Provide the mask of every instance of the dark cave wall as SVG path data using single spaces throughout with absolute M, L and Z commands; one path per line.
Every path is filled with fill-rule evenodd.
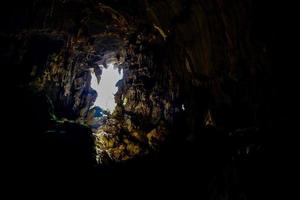
M 15 69 L 20 69 L 17 85 L 23 87 L 28 85 L 47 95 L 53 115 L 63 120 L 71 120 L 86 124 L 89 109 L 97 95 L 90 87 L 90 69 L 98 70 L 96 74 L 100 80 L 101 72 L 96 65 L 106 63 L 107 59 L 116 59 L 127 74 L 116 97 L 119 103 L 118 114 L 126 114 L 140 116 L 146 121 L 153 121 L 149 125 L 141 124 L 137 127 L 146 126 L 145 131 L 150 133 L 160 121 L 165 121 L 176 133 L 172 117 L 179 115 L 184 128 L 177 133 L 179 138 L 194 137 L 201 137 L 201 131 L 208 127 L 213 127 L 220 131 L 231 132 L 240 129 L 256 130 L 268 124 L 266 105 L 269 70 L 267 61 L 267 48 L 255 40 L 252 24 L 252 1 L 219 0 L 209 1 L 170 1 L 139 1 L 135 4 L 129 1 L 116 2 L 104 1 L 100 4 L 96 1 L 33 1 L 24 7 L 13 8 L 15 15 L 10 16 L 10 22 L 14 22 L 19 26 L 8 25 L 9 34 L 3 32 L 2 37 L 11 50 L 5 56 L 5 62 L 13 64 Z M 123 97 L 121 91 L 128 96 L 130 104 L 122 106 Z M 20 19 L 19 15 L 24 15 L 21 21 L 17 23 Z M 184 113 L 181 105 L 185 107 Z M 141 94 L 137 98 L 136 93 Z
M 195 91 L 191 91 L 187 88 L 193 88 L 201 93 L 204 91 L 203 96 L 209 99 L 202 98 L 202 104 L 214 114 L 218 128 L 233 129 L 239 127 L 255 126 L 260 123 L 257 117 L 261 104 L 263 104 L 264 86 L 268 81 L 267 77 L 269 72 L 265 63 L 266 54 L 261 46 L 252 38 L 251 19 L 251 1 L 193 1 L 181 2 L 167 1 L 161 2 L 149 3 L 150 10 L 148 11 L 150 18 L 152 24 L 159 23 L 169 34 L 169 41 L 168 54 L 169 61 L 177 72 L 186 86 L 183 90 L 187 99 L 189 95 L 195 93 Z M 167 10 L 167 12 L 157 12 L 157 10 Z M 191 97 L 192 101 L 196 98 Z
M 253 111 L 258 109 L 263 91 L 266 80 L 268 73 L 264 60 L 265 48 L 254 40 L 251 27 L 251 10 L 252 6 L 251 1 L 239 2 L 241 1 L 221 1 L 139 1 L 135 4 L 128 1 L 119 2 L 103 1 L 117 10 L 112 12 L 108 7 L 106 12 L 99 12 L 96 1 L 33 1 L 32 5 L 25 3 L 28 6 L 15 8 L 15 12 L 20 12 L 20 14 L 12 15 L 9 26 L 12 32 L 18 33 L 20 39 L 15 46 L 26 52 L 27 66 L 27 71 L 21 74 L 28 74 L 32 72 L 31 67 L 38 65 L 37 69 L 41 73 L 45 67 L 49 54 L 62 54 L 69 59 L 65 65 L 75 61 L 79 57 L 87 57 L 87 55 L 71 55 L 76 48 L 77 53 L 87 54 L 93 50 L 87 48 L 93 48 L 95 35 L 108 32 L 121 36 L 130 35 L 130 28 L 143 32 L 148 30 L 138 30 L 138 26 L 147 25 L 157 38 L 147 44 L 153 52 L 155 61 L 160 65 L 166 64 L 177 73 L 182 82 L 186 85 L 183 91 L 191 86 L 208 90 L 212 99 L 210 103 L 211 109 L 217 110 L 223 105 L 229 109 L 233 101 L 242 101 L 235 104 L 244 108 L 249 107 Z M 86 61 L 77 61 L 88 67 L 97 58 L 85 58 Z M 249 114 L 251 119 L 246 119 L 243 121 L 251 121 L 254 125 L 256 112 Z M 105 16 L 114 14 L 118 17 L 115 21 Z M 23 15 L 23 23 L 13 23 L 19 20 L 18 15 Z M 25 48 L 26 42 L 34 46 Z M 15 41 L 15 37 L 10 34 L 10 39 Z M 17 56 L 22 59 L 22 52 Z M 125 24 L 129 21 L 132 25 Z M 60 52 L 63 47 L 65 52 Z M 22 27 L 12 26 L 16 24 Z M 186 92 L 187 96 L 192 92 Z
M 107 152 L 113 160 L 125 160 L 135 155 L 148 153 L 152 149 L 156 149 L 159 143 L 164 141 L 167 133 L 166 126 L 170 126 L 176 113 L 180 111 L 180 103 L 177 99 L 179 95 L 179 88 L 173 73 L 163 60 L 158 62 L 153 61 L 154 54 L 158 55 L 156 51 L 162 40 L 159 34 L 152 26 L 148 26 L 145 22 L 127 22 L 125 18 L 116 11 L 102 4 L 89 4 L 78 2 L 70 5 L 65 2 L 59 2 L 48 7 L 46 2 L 37 2 L 32 7 L 41 7 L 41 11 L 47 8 L 52 9 L 42 12 L 38 11 L 30 14 L 38 16 L 36 20 L 30 21 L 30 28 L 25 28 L 15 34 L 9 36 L 13 43 L 14 47 L 21 46 L 20 51 L 14 51 L 12 57 L 16 57 L 15 66 L 23 71 L 17 81 L 19 89 L 31 89 L 33 93 L 46 96 L 50 116 L 44 116 L 46 121 L 51 120 L 59 122 L 74 122 L 84 125 L 90 125 L 90 109 L 97 95 L 95 91 L 90 87 L 91 69 L 95 70 L 97 78 L 101 79 L 101 70 L 97 65 L 103 64 L 105 68 L 108 60 L 116 61 L 118 66 L 124 70 L 125 75 L 124 80 L 119 83 L 119 94 L 115 95 L 118 105 L 116 113 L 106 123 L 96 134 L 96 143 L 99 143 L 101 152 Z M 62 15 L 64 20 L 58 20 Z M 43 12 L 47 16 L 40 16 Z M 75 18 L 74 12 L 78 13 Z M 87 8 L 82 10 L 81 6 Z M 63 24 L 69 22 L 68 26 Z M 129 156 L 123 152 L 128 152 Z
M 71 159 L 77 160 L 72 144 L 64 149 L 66 141 L 73 140 L 72 132 L 77 133 L 77 126 L 81 127 L 75 143 L 77 148 L 82 138 L 95 145 L 104 162 L 114 160 L 125 160 L 157 150 L 170 148 L 167 160 L 175 165 L 164 167 L 165 172 L 172 166 L 180 171 L 180 167 L 186 169 L 184 173 L 194 177 L 194 171 L 199 169 L 208 174 L 202 181 L 213 185 L 208 190 L 216 197 L 229 195 L 227 190 L 233 190 L 234 195 L 240 195 L 250 183 L 243 182 L 243 189 L 235 187 L 239 181 L 232 177 L 239 173 L 248 179 L 254 180 L 262 174 L 247 175 L 251 167 L 257 168 L 258 164 L 248 160 L 264 162 L 258 154 L 263 151 L 262 140 L 256 141 L 251 136 L 261 138 L 264 130 L 272 126 L 272 118 L 269 111 L 272 107 L 268 104 L 271 99 L 270 88 L 269 48 L 260 40 L 256 40 L 260 28 L 254 27 L 253 10 L 253 1 L 222 0 L 168 1 L 103 1 L 99 6 L 98 1 L 86 1 L 78 0 L 60 1 L 39 1 L 25 2 L 12 7 L 7 20 L 3 20 L 4 27 L 0 37 L 5 47 L 1 49 L 1 58 L 8 67 L 9 74 L 16 74 L 16 85 L 12 91 L 24 96 L 25 100 L 10 113 L 33 113 L 21 122 L 22 126 L 16 128 L 21 134 L 27 130 L 45 133 L 49 128 L 56 133 L 67 133 L 59 149 L 53 148 L 57 141 L 50 144 L 45 140 L 36 139 L 38 135 L 28 136 L 23 135 L 24 143 L 33 144 L 32 139 L 44 144 L 42 153 L 38 157 L 44 157 L 46 165 L 56 161 L 55 157 L 60 155 L 61 160 L 72 154 Z M 119 86 L 120 90 L 116 96 L 118 103 L 117 111 L 111 120 L 94 135 L 89 130 L 77 125 L 87 123 L 88 109 L 96 95 L 89 86 L 91 68 L 96 70 L 95 63 L 103 63 L 112 57 L 121 62 L 120 66 L 127 75 Z M 55 114 L 59 119 L 59 123 L 51 122 L 51 114 Z M 123 106 L 124 99 L 122 93 L 130 99 L 130 103 Z M 86 157 L 95 154 L 89 149 Z M 73 166 L 79 162 L 72 162 L 67 166 Z M 200 159 L 200 165 L 192 161 Z M 47 161 L 49 153 L 53 158 Z M 101 70 L 96 73 L 101 78 Z M 24 109 L 28 102 L 31 106 Z M 40 94 L 44 98 L 36 99 Z M 55 149 L 55 156 L 50 152 Z M 43 151 L 50 151 L 45 156 Z M 50 98 L 44 100 L 45 94 Z

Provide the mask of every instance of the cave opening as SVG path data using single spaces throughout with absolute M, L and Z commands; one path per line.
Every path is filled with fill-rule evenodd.
M 3 68 L 3 79 L 16 71 L 18 77 L 4 82 L 3 100 L 7 100 L 1 109 L 8 108 L 9 113 L 2 116 L 10 122 L 2 135 L 11 135 L 15 137 L 8 141 L 7 152 L 12 152 L 9 160 L 14 166 L 35 169 L 46 174 L 52 173 L 54 165 L 61 174 L 76 168 L 71 176 L 77 178 L 78 173 L 88 171 L 97 184 L 103 183 L 115 190 L 116 186 L 128 185 L 133 192 L 137 185 L 152 191 L 153 183 L 150 188 L 145 185 L 153 179 L 163 191 L 169 185 L 182 190 L 182 184 L 190 186 L 188 191 L 200 191 L 194 187 L 205 190 L 203 199 L 259 199 L 251 193 L 258 184 L 264 189 L 266 184 L 260 179 L 266 172 L 259 167 L 275 169 L 267 164 L 269 154 L 273 149 L 266 143 L 275 130 L 288 123 L 280 123 L 282 109 L 278 105 L 290 100 L 277 86 L 286 89 L 283 73 L 290 70 L 274 70 L 281 73 L 279 77 L 273 77 L 273 62 L 281 69 L 287 62 L 276 62 L 281 48 L 276 43 L 282 35 L 272 36 L 273 32 L 288 31 L 278 26 L 275 9 L 270 13 L 269 5 L 261 7 L 258 0 L 235 1 L 231 0 L 192 1 L 174 0 L 158 1 L 56 0 L 34 1 L 18 6 L 12 5 L 12 10 L 6 10 L 8 19 L 2 18 L 4 29 L 0 35 L 3 46 L 0 51 Z M 255 10 L 265 13 L 267 17 L 255 14 Z M 108 184 L 106 178 L 113 183 Z M 171 185 L 164 181 L 170 180 Z
M 122 69 L 119 69 L 111 63 L 109 64 L 108 64 L 106 69 L 103 65 L 99 65 L 102 71 L 102 73 L 100 81 L 98 81 L 96 75 L 94 71 L 91 73 L 92 78 L 91 81 L 91 86 L 97 93 L 98 94 L 93 106 L 94 107 L 98 107 L 105 111 L 110 112 L 108 113 L 113 113 L 114 110 L 117 104 L 115 100 L 114 94 L 118 91 L 117 83 L 123 78 L 123 73 Z

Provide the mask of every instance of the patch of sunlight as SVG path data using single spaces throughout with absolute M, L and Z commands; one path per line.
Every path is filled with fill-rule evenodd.
M 116 87 L 116 83 L 123 78 L 123 73 L 121 69 L 120 74 L 118 68 L 114 68 L 113 64 L 108 64 L 108 66 L 106 70 L 102 65 L 102 73 L 100 83 L 98 84 L 96 76 L 94 72 L 91 73 L 92 77 L 91 82 L 91 87 L 95 90 L 96 90 L 98 95 L 94 104 L 94 106 L 97 106 L 104 110 L 108 111 L 111 113 L 113 112 L 116 106 L 116 103 L 114 98 L 114 94 L 118 91 L 118 87 Z

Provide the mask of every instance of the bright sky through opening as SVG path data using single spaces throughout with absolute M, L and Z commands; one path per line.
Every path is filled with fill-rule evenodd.
M 108 64 L 108 66 L 106 70 L 102 65 L 102 72 L 101 79 L 99 84 L 97 83 L 97 79 L 94 72 L 91 73 L 92 77 L 91 82 L 91 87 L 95 90 L 96 90 L 98 95 L 96 100 L 93 106 L 97 106 L 111 113 L 113 112 L 116 105 L 116 103 L 114 99 L 114 95 L 118 90 L 117 86 L 116 88 L 116 83 L 123 78 L 123 73 L 121 69 L 120 74 L 117 68 L 115 69 L 113 65 L 114 64 Z

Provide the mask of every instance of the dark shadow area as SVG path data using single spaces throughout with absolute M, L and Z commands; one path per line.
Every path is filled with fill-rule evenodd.
M 161 38 L 145 48 L 146 53 L 151 52 L 153 57 L 146 61 L 159 63 L 153 74 L 167 82 L 160 70 L 168 69 L 166 65 L 175 61 L 173 70 L 175 83 L 179 85 L 181 93 L 178 101 L 186 106 L 184 112 L 174 113 L 170 136 L 159 148 L 144 156 L 139 156 L 124 162 L 113 162 L 106 165 L 98 165 L 95 159 L 95 139 L 90 128 L 71 121 L 77 118 L 80 109 L 71 106 L 74 100 L 61 101 L 63 92 L 52 102 L 60 102 L 56 112 L 72 120 L 68 121 L 53 121 L 53 106 L 45 93 L 32 90 L 28 85 L 32 80 L 32 67 L 37 66 L 36 74 L 42 74 L 49 55 L 58 52 L 68 39 L 61 41 L 59 36 L 53 36 L 52 41 L 47 38 L 32 36 L 34 41 L 26 40 L 26 44 L 16 38 L 22 30 L 32 30 L 36 27 L 46 29 L 57 28 L 58 32 L 64 29 L 64 23 L 60 24 L 57 19 L 43 25 L 35 16 L 44 16 L 43 11 L 59 0 L 39 4 L 40 12 L 32 11 L 39 8 L 25 1 L 18 4 L 12 1 L 5 8 L 1 9 L 1 22 L 0 43 L 4 45 L 0 50 L 3 73 L 3 94 L 1 98 L 5 120 L 1 133 L 5 156 L 3 162 L 6 185 L 16 188 L 34 187 L 39 188 L 52 183 L 63 186 L 96 188 L 90 193 L 106 191 L 116 192 L 111 196 L 119 196 L 118 192 L 124 190 L 133 195 L 137 191 L 151 196 L 161 192 L 172 195 L 183 194 L 187 200 L 195 195 L 201 199 L 216 200 L 222 199 L 239 200 L 250 200 L 269 199 L 280 194 L 282 182 L 286 182 L 291 172 L 284 165 L 291 163 L 293 144 L 290 138 L 293 122 L 291 113 L 295 111 L 296 99 L 291 95 L 295 93 L 295 79 L 292 70 L 296 65 L 297 52 L 293 50 L 294 38 L 295 16 L 292 5 L 284 5 L 274 2 L 256 0 L 248 1 L 251 6 L 251 27 L 248 31 L 256 45 L 247 44 L 250 50 L 244 52 L 253 53 L 253 60 L 242 59 L 237 63 L 236 77 L 232 78 L 226 70 L 222 71 L 217 67 L 227 64 L 225 59 L 212 57 L 223 53 L 212 54 L 207 63 L 213 62 L 213 69 L 223 82 L 214 86 L 214 77 L 203 75 L 201 66 L 196 65 L 190 69 L 195 75 L 191 75 L 179 66 L 187 61 L 183 58 L 181 63 L 175 64 L 182 57 L 180 43 L 193 45 L 193 40 L 185 41 L 182 37 L 193 38 L 196 33 L 184 35 L 181 29 L 186 23 L 181 15 L 186 16 L 184 12 L 171 19 L 171 11 L 165 17 L 166 8 L 153 0 L 152 8 L 159 7 L 158 16 L 162 15 L 161 24 L 168 24 L 172 32 L 166 42 Z M 114 8 L 126 18 L 138 23 L 141 18 L 146 1 L 138 1 L 132 5 L 126 1 L 120 3 L 116 0 L 101 2 Z M 75 35 L 72 29 L 77 29 L 77 23 L 82 19 L 81 14 L 74 14 L 83 3 L 78 0 L 78 5 L 67 0 L 65 5 L 56 9 L 69 11 L 63 14 L 57 11 L 63 19 L 72 18 L 68 34 Z M 234 1 L 220 0 L 208 5 L 201 1 L 173 1 L 190 8 L 190 3 L 200 7 L 192 7 L 210 16 L 218 16 L 210 6 L 227 4 L 244 7 Z M 219 27 L 214 25 L 215 17 L 209 17 L 208 24 L 203 24 L 214 34 Z M 105 25 L 97 24 L 97 29 L 90 30 L 88 24 L 79 34 L 87 35 L 100 30 Z M 147 19 L 138 25 L 152 28 L 152 13 L 147 13 Z M 255 64 L 256 59 L 261 61 L 250 77 L 251 69 L 240 67 Z M 155 84 L 145 78 L 145 88 L 151 90 Z M 208 126 L 206 111 L 213 112 L 212 122 Z M 206 63 L 200 59 L 210 53 L 203 53 L 193 62 Z M 83 5 L 90 8 L 94 1 L 86 1 Z M 244 37 L 236 33 L 234 41 Z M 197 85 L 192 82 L 194 78 L 202 83 Z M 170 57 L 174 51 L 177 60 Z M 236 17 L 240 16 L 239 11 L 235 10 Z M 89 94 L 85 87 L 83 94 Z M 219 46 L 229 45 L 224 42 Z M 158 30 L 156 37 L 161 36 Z M 199 49 L 191 49 L 197 53 Z M 131 37 L 137 37 L 135 32 Z M 223 39 L 223 32 L 219 38 Z M 173 9 L 177 8 L 175 2 Z

